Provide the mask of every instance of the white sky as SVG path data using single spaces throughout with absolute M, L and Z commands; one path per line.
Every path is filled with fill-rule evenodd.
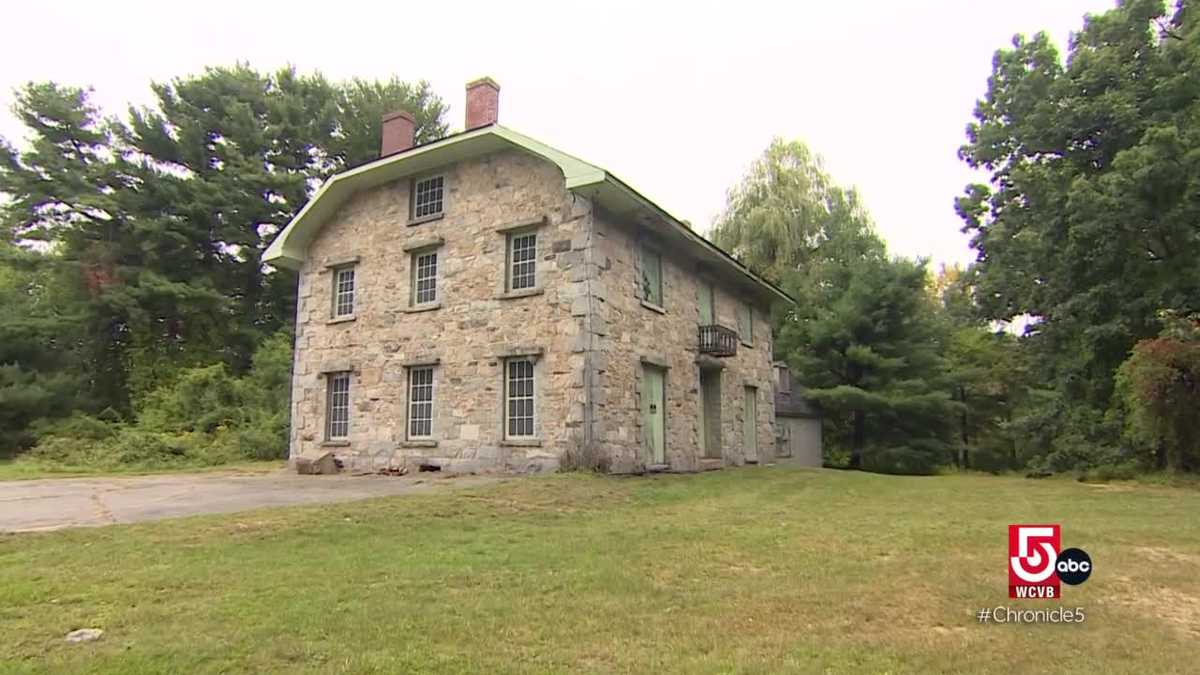
M 11 115 L 12 89 L 29 79 L 95 87 L 94 99 L 109 114 L 152 101 L 148 84 L 242 59 L 262 71 L 289 63 L 333 77 L 428 79 L 450 106 L 451 130 L 462 127 L 463 84 L 485 74 L 502 84 L 500 122 L 608 169 L 668 210 L 705 232 L 724 204 L 726 191 L 775 136 L 802 139 L 821 154 L 838 183 L 858 186 L 893 254 L 930 256 L 937 263 L 973 259 L 952 202 L 973 177 L 956 156 L 976 99 L 985 93 L 992 54 L 1015 34 L 1047 30 L 1063 49 L 1070 32 L 1081 27 L 1083 14 L 1111 9 L 1114 0 L 934 0 L 650 3 L 608 0 L 598 3 L 457 0 L 449 3 L 324 1 L 319 3 L 210 0 L 206 2 L 29 2 L 5 6 L 0 54 L 0 135 L 18 141 L 23 129 Z

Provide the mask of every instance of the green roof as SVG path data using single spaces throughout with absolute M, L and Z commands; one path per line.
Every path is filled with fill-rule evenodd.
M 494 124 L 458 134 L 395 154 L 335 175 L 325 182 L 268 247 L 263 258 L 266 263 L 293 268 L 299 267 L 311 242 L 320 229 L 349 198 L 358 192 L 445 165 L 503 150 L 520 149 L 554 163 L 563 173 L 566 188 L 590 198 L 618 215 L 640 215 L 644 226 L 664 228 L 660 234 L 679 239 L 702 259 L 710 260 L 715 268 L 736 272 L 760 291 L 787 302 L 795 302 L 789 295 L 754 272 L 605 170 L 498 124 Z

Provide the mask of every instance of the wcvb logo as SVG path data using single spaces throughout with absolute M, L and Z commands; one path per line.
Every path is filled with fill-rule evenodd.
M 1061 583 L 1076 585 L 1083 583 L 1089 577 L 1093 567 L 1089 556 L 1080 549 L 1074 548 L 1063 550 L 1061 546 L 1061 529 L 1059 524 L 1046 525 L 1008 525 L 1008 574 L 1010 598 L 1056 599 L 1061 597 Z

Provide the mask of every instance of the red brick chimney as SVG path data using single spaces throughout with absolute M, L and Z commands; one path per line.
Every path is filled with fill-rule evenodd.
M 381 136 L 380 157 L 383 157 L 410 149 L 414 143 L 415 120 L 412 114 L 402 110 L 383 115 Z
M 498 111 L 500 86 L 488 76 L 471 82 L 466 85 L 466 111 L 465 128 L 468 130 L 497 123 L 498 117 Z

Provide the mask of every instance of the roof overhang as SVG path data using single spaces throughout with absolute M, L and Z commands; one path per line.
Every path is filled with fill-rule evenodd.
M 565 188 L 590 198 L 614 214 L 650 216 L 652 220 L 664 223 L 667 231 L 660 233 L 684 245 L 694 256 L 740 274 L 758 291 L 775 299 L 794 304 L 794 299 L 672 216 L 660 207 L 605 170 L 500 125 L 491 125 L 458 134 L 371 162 L 336 175 L 327 180 L 266 249 L 263 259 L 266 263 L 296 269 L 301 265 L 309 246 L 321 228 L 350 197 L 359 192 L 407 177 L 424 173 L 446 165 L 509 149 L 520 149 L 540 157 L 556 165 L 563 172 Z

